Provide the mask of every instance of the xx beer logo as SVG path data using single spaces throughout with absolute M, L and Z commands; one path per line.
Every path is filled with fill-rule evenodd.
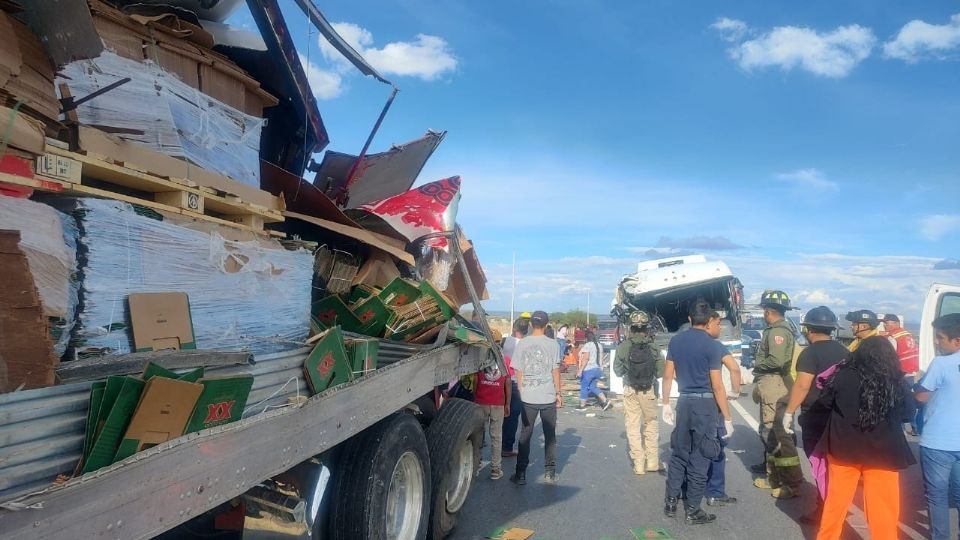
M 374 317 L 374 313 L 373 310 L 367 310 L 359 316 L 359 318 L 363 323 L 367 322 Z
M 317 313 L 317 317 L 321 322 L 325 324 L 334 322 L 336 320 L 337 314 L 333 308 L 329 310 L 324 312 Z
M 232 408 L 235 403 L 235 400 L 224 401 L 224 402 L 208 404 L 208 409 L 207 416 L 204 421 L 204 424 L 209 424 L 227 421 L 231 418 L 231 412 Z
M 408 297 L 404 294 L 400 293 L 396 295 L 391 303 L 396 306 L 398 306 L 406 304 L 408 300 Z
M 334 366 L 334 359 L 332 353 L 328 352 L 321 361 L 318 365 L 318 370 L 322 378 L 327 378 Z

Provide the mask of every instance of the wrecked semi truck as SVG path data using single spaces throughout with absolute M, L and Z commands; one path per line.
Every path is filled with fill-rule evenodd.
M 241 2 L 221 0 L 154 3 L 88 0 L 0 1 L 0 114 L 7 119 L 0 151 L 0 357 L 0 535 L 4 538 L 379 538 L 402 539 L 443 538 L 453 529 L 480 462 L 481 423 L 474 404 L 444 396 L 445 387 L 460 376 L 503 362 L 482 317 L 477 329 L 456 313 L 464 303 L 481 312 L 485 279 L 472 244 L 456 224 L 460 178 L 449 178 L 410 189 L 444 133 L 433 133 L 385 152 L 327 153 L 320 164 L 310 159 L 330 142 L 279 5 L 275 0 L 247 1 L 257 31 L 226 27 L 222 21 Z M 309 0 L 296 0 L 310 21 L 364 72 L 382 79 L 342 41 Z
M 665 357 L 669 342 L 673 335 L 689 326 L 688 313 L 694 302 L 705 301 L 721 314 L 721 334 L 719 338 L 738 364 L 742 361 L 740 312 L 743 307 L 743 286 L 723 261 L 709 261 L 702 255 L 690 255 L 639 262 L 636 273 L 625 275 L 618 285 L 614 295 L 612 311 L 624 327 L 629 327 L 631 314 L 642 310 L 650 316 L 652 329 L 655 333 L 655 342 Z M 724 378 L 729 381 L 729 374 L 724 369 Z

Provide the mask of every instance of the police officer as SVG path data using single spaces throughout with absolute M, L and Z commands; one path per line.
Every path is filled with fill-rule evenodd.
M 692 307 L 690 314 L 691 329 L 675 334 L 669 343 L 663 378 L 663 418 L 665 423 L 675 427 L 671 435 L 671 454 L 668 473 L 664 511 L 666 516 L 674 518 L 684 483 L 686 483 L 685 520 L 687 524 L 704 524 L 714 522 L 717 516 L 703 512 L 701 505 L 706 487 L 710 463 L 722 452 L 719 438 L 721 417 L 727 438 L 732 433 L 733 427 L 721 373 L 722 359 L 727 353 L 725 347 L 708 333 L 707 327 L 711 319 L 720 317 L 704 302 L 697 302 Z M 678 383 L 679 395 L 676 412 L 671 408 L 670 395 L 674 376 Z
M 785 318 L 785 313 L 792 308 L 788 294 L 778 290 L 768 290 L 762 294 L 760 304 L 764 311 L 764 318 L 767 325 L 763 332 L 754 365 L 754 401 L 760 405 L 761 421 L 759 433 L 765 449 L 766 460 L 764 465 L 766 476 L 755 479 L 754 486 L 763 489 L 771 489 L 771 495 L 779 500 L 797 497 L 802 479 L 802 473 L 794 435 L 787 432 L 782 425 L 789 392 L 793 354 L 796 344 L 792 330 Z M 754 472 L 761 472 L 754 468 Z
M 657 378 L 663 377 L 664 361 L 653 339 L 649 315 L 641 310 L 630 314 L 630 337 L 617 347 L 613 367 L 614 373 L 624 379 L 623 403 L 626 435 L 635 474 L 642 475 L 648 472 L 661 471 L 663 467 L 659 459 L 659 423 L 656 392 Z M 633 380 L 630 375 L 630 352 L 634 349 L 648 348 L 656 358 L 651 374 L 644 380 Z

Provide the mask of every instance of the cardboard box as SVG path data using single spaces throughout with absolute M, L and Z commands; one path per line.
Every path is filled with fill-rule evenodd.
M 113 462 L 119 461 L 139 452 L 182 435 L 199 397 L 203 390 L 203 385 L 162 377 L 154 377 L 145 383 L 142 398 L 139 403 L 114 457 Z
M 203 386 L 203 390 L 192 413 L 184 433 L 191 433 L 204 429 L 237 421 L 241 418 L 255 378 L 251 374 L 226 377 L 207 377 L 200 381 Z
M 196 349 L 187 293 L 177 292 L 164 292 L 162 293 L 135 293 L 128 296 L 134 347 L 135 352 L 170 349 L 180 350 Z
M 305 376 L 312 393 L 316 394 L 343 383 L 353 380 L 352 368 L 348 361 L 343 338 L 339 327 L 328 329 L 319 340 L 305 362 L 304 367 Z
M 4 130 L 9 129 L 8 145 L 35 154 L 40 154 L 44 152 L 44 127 L 42 123 L 24 114 L 15 112 L 11 109 L 0 105 L 0 118 L 6 119 L 3 123 Z
M 375 295 L 363 300 L 356 304 L 352 311 L 359 321 L 362 327 L 358 333 L 370 336 L 378 337 L 383 335 L 388 320 L 390 316 L 390 312 L 388 308 L 380 298 Z
M 392 257 L 388 254 L 380 250 L 374 249 L 368 259 L 361 267 L 353 281 L 354 286 L 362 284 L 370 287 L 374 287 L 382 289 L 389 285 L 395 279 L 400 277 L 400 273 Z
M 33 110 L 52 121 L 56 121 L 59 115 L 60 106 L 54 86 L 55 70 L 39 40 L 27 26 L 18 20 L 0 11 L 0 50 L 5 50 L 0 56 L 0 88 L 6 93 L 23 102 L 25 107 Z
M 189 382 L 198 382 L 204 375 L 204 368 L 200 367 L 182 374 L 177 373 L 152 362 L 148 362 L 141 377 L 145 382 L 155 377 L 164 377 Z

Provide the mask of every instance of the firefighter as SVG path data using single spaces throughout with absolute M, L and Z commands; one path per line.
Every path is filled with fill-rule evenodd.
M 785 318 L 786 311 L 793 309 L 788 294 L 778 290 L 767 290 L 762 294 L 760 304 L 763 309 L 766 324 L 756 356 L 753 373 L 755 386 L 753 394 L 754 401 L 760 405 L 761 420 L 759 434 L 765 448 L 766 462 L 761 465 L 767 476 L 758 478 L 753 482 L 756 488 L 771 489 L 771 495 L 779 500 L 797 497 L 802 479 L 802 473 L 794 435 L 787 432 L 782 425 L 788 399 L 793 355 L 796 344 L 792 329 Z M 761 472 L 755 467 L 754 472 Z
M 848 348 L 851 352 L 855 351 L 864 340 L 870 337 L 879 335 L 879 328 L 878 330 L 879 321 L 875 312 L 868 310 L 858 310 L 856 311 L 848 312 L 844 319 L 850 322 L 851 329 L 855 338 Z

